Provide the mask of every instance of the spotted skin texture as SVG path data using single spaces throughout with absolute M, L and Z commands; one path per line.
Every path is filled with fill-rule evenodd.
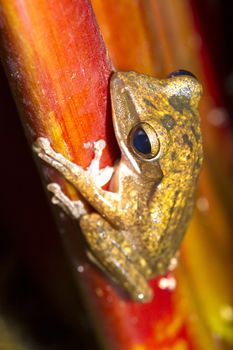
M 168 268 L 170 262 L 178 250 L 192 213 L 196 183 L 202 161 L 202 150 L 201 135 L 197 108 L 202 91 L 201 86 L 193 76 L 177 76 L 161 80 L 133 72 L 118 72 L 113 74 L 110 86 L 113 120 L 116 137 L 121 151 L 121 158 L 115 168 L 111 178 L 109 192 L 96 185 L 95 178 L 89 171 L 83 169 L 52 149 L 47 139 L 39 138 L 34 147 L 35 152 L 45 161 L 59 171 L 77 190 L 88 203 L 92 205 L 96 212 L 92 213 L 73 214 L 78 211 L 72 210 L 72 200 L 67 208 L 67 212 L 79 221 L 82 231 L 87 243 L 89 255 L 93 261 L 124 289 L 133 300 L 141 302 L 148 302 L 153 297 L 153 293 L 149 285 L 148 280 L 165 272 Z M 143 125 L 152 146 L 155 141 L 159 147 L 158 153 L 153 158 L 136 152 L 130 136 L 137 124 Z M 70 199 L 66 198 L 61 204 L 63 208 Z M 60 194 L 60 200 L 65 196 Z

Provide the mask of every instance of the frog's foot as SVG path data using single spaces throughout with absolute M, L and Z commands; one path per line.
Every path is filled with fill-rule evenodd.
M 141 271 L 141 266 L 133 262 L 131 258 L 130 248 L 129 243 L 127 249 L 124 241 L 125 239 L 122 235 L 123 249 L 119 242 L 119 236 L 121 233 L 117 231 L 97 213 L 93 213 L 91 214 L 85 215 L 80 218 L 80 225 L 83 233 L 89 246 L 91 260 L 116 282 L 127 291 L 132 299 L 138 302 L 149 302 L 153 296 L 153 292 L 148 283 L 144 275 Z M 140 257 L 136 254 L 139 262 Z
M 174 257 L 171 258 L 168 268 L 168 271 L 174 271 L 178 265 L 179 261 L 179 252 L 177 252 Z
M 99 188 L 103 186 L 109 182 L 112 176 L 114 171 L 114 167 L 107 166 L 104 168 L 100 169 L 100 160 L 102 156 L 104 148 L 106 147 L 106 142 L 101 139 L 95 142 L 94 143 L 94 157 L 89 166 L 87 169 L 87 173 L 89 173 L 91 178 L 93 178 L 96 185 Z
M 87 214 L 87 212 L 84 207 L 83 203 L 79 200 L 77 201 L 73 201 L 68 198 L 62 191 L 60 186 L 56 183 L 51 183 L 47 185 L 47 189 L 55 195 L 52 198 L 52 203 L 60 206 L 67 214 L 71 216 L 75 219 L 79 219 L 82 215 Z
M 65 167 L 70 170 L 72 167 L 72 171 L 78 175 L 80 172 L 81 167 L 70 161 L 61 154 L 54 151 L 50 144 L 49 140 L 48 139 L 43 137 L 39 137 L 34 144 L 33 147 L 34 152 L 42 159 L 55 168 L 60 171 L 64 167 Z
M 43 137 L 39 137 L 36 141 L 33 147 L 34 152 L 36 152 L 38 156 L 50 165 L 55 168 L 63 174 L 68 180 L 73 178 L 75 176 L 79 176 L 84 173 L 86 177 L 91 179 L 91 181 L 95 183 L 96 186 L 100 188 L 109 182 L 113 174 L 114 168 L 108 166 L 102 169 L 99 168 L 100 162 L 101 157 L 106 144 L 104 140 L 100 140 L 94 143 L 94 157 L 86 171 L 85 169 L 70 161 L 65 157 L 61 154 L 54 151 L 50 144 L 49 140 Z

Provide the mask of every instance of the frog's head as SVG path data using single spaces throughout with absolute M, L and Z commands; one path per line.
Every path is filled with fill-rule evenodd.
M 148 177 L 153 178 L 154 168 L 159 164 L 164 175 L 170 172 L 181 172 L 191 168 L 198 171 L 200 166 L 202 153 L 199 120 L 197 109 L 202 91 L 202 89 L 196 78 L 186 71 L 178 71 L 173 73 L 166 79 L 162 80 L 132 72 L 120 72 L 114 73 L 111 79 L 111 91 L 113 115 L 113 121 L 117 140 L 123 156 L 126 158 L 137 173 L 146 173 Z

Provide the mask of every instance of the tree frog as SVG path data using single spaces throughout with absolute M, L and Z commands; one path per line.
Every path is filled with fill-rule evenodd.
M 178 249 L 193 209 L 195 188 L 202 161 L 202 146 L 198 112 L 198 105 L 202 89 L 196 78 L 186 71 L 176 71 L 166 78 L 161 80 L 134 72 L 114 72 L 111 78 L 110 87 L 114 130 L 121 153 L 120 159 L 113 169 L 109 167 L 99 170 L 99 163 L 105 144 L 104 140 L 95 141 L 95 156 L 89 167 L 85 170 L 58 153 L 52 148 L 48 139 L 41 137 L 35 141 L 34 150 L 42 159 L 60 172 L 96 211 L 92 213 L 87 213 L 82 201 L 71 201 L 62 191 L 58 184 L 49 184 L 48 188 L 53 194 L 53 202 L 63 207 L 73 218 L 78 220 L 87 244 L 88 256 L 128 293 L 131 299 L 140 302 L 148 302 L 153 298 L 153 292 L 147 281 L 165 272 Z M 103 184 L 110 181 L 109 191 L 102 189 Z

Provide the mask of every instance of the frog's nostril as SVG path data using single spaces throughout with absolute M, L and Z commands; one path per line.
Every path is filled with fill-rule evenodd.
M 183 69 L 179 69 L 179 70 L 174 71 L 170 73 L 170 74 L 166 77 L 171 78 L 178 76 L 190 76 L 196 79 L 197 79 L 195 75 L 189 71 Z

